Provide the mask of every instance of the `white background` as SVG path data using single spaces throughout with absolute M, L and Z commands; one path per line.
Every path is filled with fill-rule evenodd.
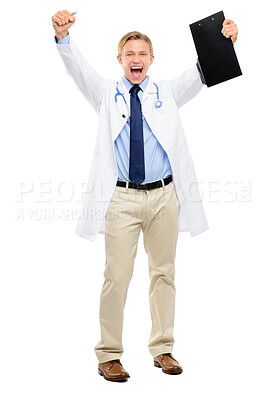
M 266 23 L 263 11 L 263 1 L 244 2 L 238 1 L 126 1 L 72 2 L 48 1 L 42 3 L 27 1 L 8 4 L 2 11 L 1 34 L 1 173 L 1 328 L 0 332 L 1 396 L 2 400 L 26 398 L 30 400 L 109 398 L 164 398 L 171 395 L 183 400 L 200 399 L 266 399 L 266 192 Z M 100 235 L 94 243 L 80 238 L 74 233 L 81 204 L 82 186 L 87 180 L 96 137 L 97 117 L 66 71 L 55 45 L 51 16 L 62 8 L 78 12 L 76 22 L 70 32 L 86 58 L 103 77 L 119 80 L 123 71 L 116 60 L 118 40 L 128 31 L 139 30 L 150 37 L 154 46 L 155 60 L 148 74 L 155 80 L 173 78 L 196 63 L 196 53 L 188 24 L 222 10 L 237 23 L 239 33 L 235 48 L 243 74 L 242 76 L 211 88 L 204 87 L 200 94 L 180 110 L 189 148 L 193 157 L 210 229 L 204 233 L 193 238 L 187 232 L 179 235 L 176 262 L 176 306 L 174 355 L 185 369 L 181 376 L 169 376 L 154 367 L 147 345 L 151 325 L 148 298 L 149 282 L 147 260 L 141 233 L 135 267 L 126 302 L 123 338 L 124 352 L 121 361 L 132 377 L 126 384 L 107 382 L 97 374 L 97 360 L 93 348 L 100 339 L 98 313 L 105 261 L 104 236 Z M 26 192 L 20 201 L 21 188 Z

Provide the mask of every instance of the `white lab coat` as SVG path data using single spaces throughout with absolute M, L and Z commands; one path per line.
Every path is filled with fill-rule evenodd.
M 127 120 L 121 114 L 129 115 L 130 103 L 130 96 L 122 80 L 118 84 L 119 91 L 124 94 L 128 107 L 128 109 L 121 95 L 117 97 L 119 102 L 115 103 L 116 82 L 108 79 L 103 79 L 88 63 L 79 50 L 72 37 L 70 37 L 70 43 L 65 45 L 56 44 L 68 73 L 74 80 L 88 101 L 99 115 L 99 124 L 94 154 L 92 160 L 86 192 L 84 199 L 80 217 L 77 225 L 76 232 L 79 236 L 95 241 L 98 233 L 105 234 L 105 215 L 114 192 L 118 176 L 118 172 L 114 149 L 114 142 Z M 202 203 L 196 177 L 192 158 L 189 152 L 179 115 L 178 109 L 197 94 L 203 86 L 196 65 L 190 69 L 174 79 L 156 82 L 159 89 L 159 97 L 162 102 L 162 107 L 155 109 L 155 103 L 157 99 L 157 92 L 155 86 L 150 78 L 147 86 L 143 93 L 142 112 L 154 134 L 168 155 L 173 174 L 173 182 L 180 204 L 180 212 L 178 222 L 178 231 L 189 231 L 193 237 L 209 228 Z

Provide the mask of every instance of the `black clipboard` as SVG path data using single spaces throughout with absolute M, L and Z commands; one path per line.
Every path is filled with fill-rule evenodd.
M 223 22 L 225 19 L 223 11 L 216 13 L 189 25 L 190 27 L 196 49 L 198 56 L 198 60 L 207 86 L 210 87 L 215 85 L 242 75 L 242 74 L 234 48 L 231 38 L 227 38 L 221 33 Z

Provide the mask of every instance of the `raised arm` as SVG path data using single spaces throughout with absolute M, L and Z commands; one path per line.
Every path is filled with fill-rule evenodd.
M 201 89 L 205 85 L 205 80 L 198 60 L 196 65 L 176 78 L 172 80 L 172 84 L 173 94 L 178 108 L 183 105 L 195 96 Z M 222 26 L 221 33 L 227 38 L 231 38 L 233 44 L 237 41 L 238 29 L 236 24 L 231 20 L 225 19 Z
M 204 85 L 202 81 L 200 73 L 196 64 L 195 66 L 191 68 L 172 80 L 172 89 L 174 98 L 176 102 L 178 109 L 198 94 Z
M 69 34 L 68 30 L 75 22 L 76 18 L 67 10 L 59 11 L 52 17 L 53 28 L 54 28 L 56 37 L 56 45 L 64 63 L 68 74 L 72 77 L 79 88 L 93 108 L 98 112 L 103 97 L 105 80 L 94 70 L 86 60 L 81 53 L 72 37 L 69 37 L 69 42 L 66 44 L 57 43 L 57 41 L 66 38 Z M 53 24 L 57 21 L 57 25 Z

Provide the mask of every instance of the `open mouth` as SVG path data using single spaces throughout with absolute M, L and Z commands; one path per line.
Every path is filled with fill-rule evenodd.
M 131 67 L 131 72 L 133 80 L 134 79 L 140 79 L 142 72 L 143 68 L 140 66 L 136 66 L 138 67 Z

